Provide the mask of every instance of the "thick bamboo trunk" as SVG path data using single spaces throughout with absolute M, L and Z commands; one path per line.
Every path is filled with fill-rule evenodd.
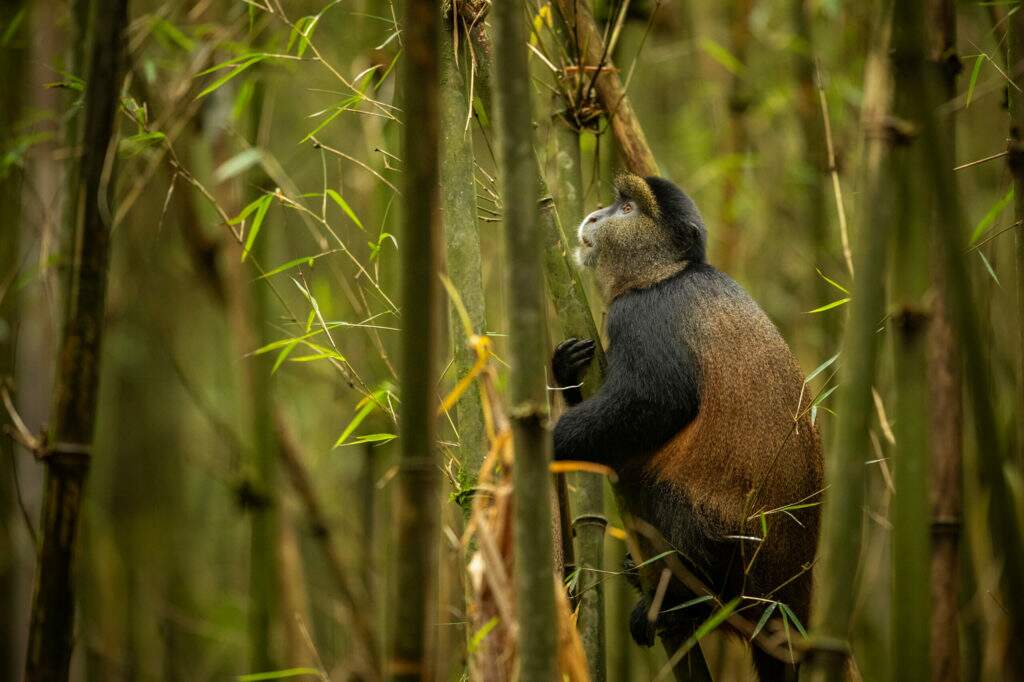
M 510 372 L 509 397 L 514 452 L 515 572 L 519 642 L 520 679 L 529 682 L 552 682 L 557 672 L 557 635 L 552 551 L 549 461 L 550 457 L 545 370 L 545 315 L 539 215 L 535 197 L 539 197 L 538 170 L 532 144 L 531 89 L 527 59 L 524 5 L 511 0 L 493 5 L 495 90 L 508 268 L 508 308 Z
M 925 300 L 930 283 L 928 226 L 931 196 L 919 177 L 925 163 L 921 141 L 911 132 L 905 135 L 894 134 L 897 143 L 891 151 L 894 183 L 898 197 L 890 224 L 895 226 L 893 270 L 893 307 L 892 323 L 896 394 L 894 429 L 896 440 L 893 469 L 896 492 L 892 504 L 892 554 L 893 570 L 892 649 L 895 679 L 929 679 L 930 595 L 930 524 L 928 503 L 929 411 L 926 354 L 931 315 Z M 920 17 L 906 2 L 897 4 L 893 19 L 891 59 L 893 78 L 893 124 L 907 131 L 919 130 L 925 96 L 925 49 Z
M 1016 300 L 1017 306 L 1017 346 L 1016 350 L 1018 374 L 1017 389 L 1017 405 L 1024 410 L 1024 95 L 1014 88 L 1008 88 L 1011 116 L 1011 132 L 1009 146 L 1009 164 L 1015 185 L 1015 216 L 1017 223 L 1015 234 L 1015 266 L 1017 278 Z M 1013 81 L 1018 83 L 1024 72 L 1024 17 L 1018 9 L 1010 19 L 1009 64 Z M 1017 465 L 1024 468 L 1024 419 L 1017 419 Z
M 885 300 L 884 280 L 888 235 L 895 198 L 887 183 L 893 171 L 886 150 L 885 123 L 889 108 L 884 45 L 878 45 L 869 58 L 865 69 L 865 98 L 862 121 L 867 139 L 864 164 L 860 239 L 855 253 L 857 278 L 854 284 L 850 315 L 843 334 L 843 358 L 834 437 L 826 462 L 827 481 L 831 484 L 824 507 L 820 553 L 815 579 L 818 593 L 812 620 L 812 651 L 804 668 L 807 681 L 828 682 L 841 679 L 847 667 L 850 652 L 847 640 L 857 587 L 857 574 L 860 555 L 865 478 L 865 453 L 870 451 L 868 435 L 873 413 L 872 389 L 878 357 L 878 320 L 882 318 Z M 884 6 L 879 16 L 888 16 Z
M 0 175 L 0 206 L 6 207 L 0 213 L 0 325 L 5 329 L 0 334 L 0 383 L 14 376 L 15 334 L 18 298 L 14 285 L 19 259 L 22 174 L 11 169 Z M 0 602 L 10 606 L 0 611 L 0 676 L 14 677 L 20 652 L 15 649 L 17 638 L 16 610 L 14 606 L 18 597 L 15 526 L 18 513 L 15 503 L 15 485 L 12 468 L 6 465 L 0 473 L 0 516 L 3 520 L 0 530 L 0 555 L 6 558 L 0 562 Z M 15 125 L 21 117 L 28 44 L 27 32 L 23 31 L 14 34 L 6 45 L 0 46 L 0 79 L 5 85 L 0 97 L 0 149 L 10 149 L 14 147 Z M 9 26 L 19 12 L 28 10 L 21 0 L 1 0 L 0 5 L 0 26 Z M 14 440 L 3 438 L 0 443 L 0 461 L 10 461 L 14 454 Z
M 457 64 L 450 17 L 448 18 L 441 49 L 441 169 L 442 209 L 447 257 L 447 273 L 464 306 L 474 333 L 483 334 L 486 330 L 485 306 L 479 235 L 476 216 L 477 206 L 472 128 L 468 126 L 468 106 L 465 81 Z M 458 432 L 461 485 L 469 489 L 473 486 L 487 447 L 482 409 L 478 391 L 472 390 L 466 392 L 455 406 L 455 422 Z M 470 344 L 460 317 L 453 306 L 449 306 L 449 334 L 453 355 L 453 373 L 456 380 L 468 375 L 476 360 L 476 355 Z M 464 66 L 469 59 L 464 53 L 459 59 Z M 469 514 L 468 498 L 462 508 Z
M 431 679 L 437 616 L 438 560 L 437 543 L 440 523 L 439 466 L 436 444 L 436 412 L 437 350 L 440 329 L 439 282 L 441 240 L 439 178 L 439 79 L 440 11 L 433 0 L 411 0 L 405 4 L 403 16 L 403 80 L 405 122 L 403 142 L 403 218 L 401 246 L 402 271 L 401 284 L 402 300 L 400 462 L 394 490 L 396 535 L 392 559 L 393 592 L 389 610 L 392 616 L 386 676 L 394 681 Z
M 547 221 L 545 239 L 545 266 L 548 289 L 559 317 L 562 337 L 593 338 L 599 348 L 600 340 L 577 273 L 569 260 L 571 251 L 566 235 L 583 216 L 583 188 L 578 131 L 574 130 L 564 118 L 559 117 L 552 123 L 555 127 L 555 174 L 553 180 L 555 191 L 556 220 Z M 607 521 L 604 515 L 604 476 L 579 471 L 571 476 L 573 518 L 571 527 L 576 540 L 576 565 L 580 572 L 577 591 L 579 599 L 578 625 L 593 682 L 604 682 L 606 675 L 606 668 L 603 565 L 605 532 Z M 603 359 L 598 349 L 598 356 L 584 380 L 583 393 L 585 397 L 593 393 L 599 385 Z
M 740 225 L 739 198 L 745 165 L 745 158 L 749 152 L 750 142 L 747 121 L 747 112 L 751 103 L 751 95 L 745 71 L 741 70 L 731 74 L 728 104 L 728 124 L 724 152 L 738 158 L 744 158 L 744 163 L 731 163 L 723 177 L 720 218 L 718 228 L 720 245 L 716 260 L 719 269 L 734 276 L 741 263 L 741 243 L 745 240 Z M 751 39 L 750 22 L 753 0 L 730 0 L 728 16 L 731 53 L 740 65 L 746 66 L 748 47 Z
M 279 667 L 281 655 L 279 634 L 282 630 L 281 614 L 277 597 L 280 583 L 279 538 L 279 515 L 277 489 L 277 443 L 273 423 L 273 360 L 267 353 L 247 359 L 245 365 L 249 423 L 253 446 L 251 466 L 253 487 L 257 494 L 249 510 L 251 525 L 249 603 L 249 661 L 253 672 L 269 671 Z M 242 296 L 239 329 L 241 339 L 256 349 L 270 342 L 271 294 L 266 281 L 260 281 L 251 287 L 251 297 Z M 258 149 L 267 141 L 261 139 L 260 121 L 263 115 L 267 84 L 258 81 L 250 104 L 252 145 Z M 253 245 L 251 255 L 255 262 L 263 264 L 271 261 L 271 234 L 265 232 Z M 260 167 L 249 175 L 246 185 L 253 188 L 247 201 L 255 199 L 268 189 L 268 179 Z M 237 283 L 243 287 L 248 284 L 243 281 Z
M 25 675 L 27 682 L 67 680 L 73 640 L 75 594 L 72 578 L 72 562 L 85 483 L 90 463 L 97 402 L 109 246 L 113 175 L 106 172 L 112 154 L 124 61 L 124 32 L 128 19 L 127 0 L 95 0 L 92 26 L 96 27 L 93 38 L 84 107 L 84 125 L 80 172 L 72 179 L 79 187 L 69 187 L 69 194 L 80 194 L 82 202 L 74 223 L 75 244 L 63 338 L 55 390 L 54 427 L 46 455 L 46 478 L 41 527 L 42 536 L 33 602 Z
M 935 294 L 929 333 L 929 398 L 931 443 L 930 500 L 932 520 L 931 549 L 931 674 L 933 682 L 954 682 L 960 679 L 959 592 L 961 493 L 961 475 L 963 440 L 963 418 L 961 364 L 958 340 L 952 328 L 947 303 L 949 296 L 937 242 L 933 236 L 931 248 L 936 260 L 933 269 Z M 953 0 L 930 0 L 928 4 L 929 44 L 929 74 L 947 102 L 956 96 L 956 82 L 961 63 L 956 52 L 956 8 Z M 955 113 L 951 112 L 941 120 L 942 140 L 955 158 Z M 939 217 L 932 200 L 932 222 Z
M 817 85 L 815 54 L 813 11 L 809 0 L 792 0 L 792 13 L 794 29 L 799 41 L 795 49 L 795 68 L 797 84 L 797 114 L 800 122 L 803 150 L 803 163 L 807 181 L 802 181 L 800 192 L 802 199 L 799 217 L 813 246 L 813 267 L 827 271 L 830 267 L 828 241 L 830 237 L 828 211 L 825 192 L 826 178 L 829 172 L 824 125 Z M 822 354 L 835 343 L 839 316 L 832 314 L 818 315 L 822 335 L 816 350 Z M 835 292 L 824 279 L 809 271 L 806 278 L 815 281 L 813 290 L 815 307 L 829 302 Z

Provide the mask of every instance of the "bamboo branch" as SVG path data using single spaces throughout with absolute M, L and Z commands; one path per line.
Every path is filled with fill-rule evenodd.
M 510 411 L 514 452 L 515 574 L 519 628 L 519 679 L 540 682 L 554 679 L 557 669 L 557 632 L 552 562 L 552 551 L 549 460 L 551 443 L 546 424 L 548 417 L 545 374 L 544 297 L 538 208 L 533 198 L 539 196 L 531 116 L 531 97 L 522 4 L 510 1 L 493 4 L 495 89 L 501 167 L 503 212 L 508 262 L 508 315 L 511 368 L 509 381 Z

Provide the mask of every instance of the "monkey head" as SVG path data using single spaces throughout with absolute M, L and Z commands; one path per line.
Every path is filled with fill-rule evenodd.
M 596 210 L 584 218 L 578 229 L 579 246 L 576 251 L 576 259 L 582 266 L 593 269 L 604 296 L 609 300 L 629 291 L 650 286 L 675 274 L 692 262 L 703 262 L 705 257 L 706 231 L 700 214 L 692 200 L 674 184 L 662 178 L 652 176 L 644 178 L 624 173 L 615 180 L 615 200 L 610 206 Z

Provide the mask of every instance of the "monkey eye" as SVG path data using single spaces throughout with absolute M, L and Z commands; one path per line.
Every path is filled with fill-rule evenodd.
M 621 209 L 622 213 L 630 213 L 633 209 L 633 205 L 631 201 L 627 201 L 622 204 Z

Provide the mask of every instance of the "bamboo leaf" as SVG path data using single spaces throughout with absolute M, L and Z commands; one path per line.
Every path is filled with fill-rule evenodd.
M 988 56 L 983 53 L 978 55 L 975 61 L 970 78 L 966 95 L 965 108 L 969 107 L 972 100 L 973 94 L 982 65 Z
M 300 265 L 305 264 L 309 267 L 313 266 L 315 260 L 338 251 L 338 249 L 333 249 L 322 253 L 311 256 L 305 256 L 290 260 L 259 276 L 257 279 L 266 279 Z
M 822 363 L 805 378 L 804 383 L 807 384 L 822 372 L 833 364 L 837 360 L 841 353 L 842 352 L 837 352 L 837 353 Z
M 714 595 L 705 595 L 703 596 L 694 598 L 676 606 L 663 610 L 659 613 L 664 614 L 685 609 L 714 599 Z
M 467 646 L 467 650 L 469 654 L 473 654 L 482 642 L 487 636 L 499 623 L 499 618 L 495 616 L 490 619 L 478 630 L 473 634 Z
M 369 396 L 362 399 L 357 406 L 357 412 L 338 438 L 333 446 L 335 448 L 343 445 L 348 438 L 373 410 L 378 408 L 388 391 L 387 387 L 375 391 Z
M 252 147 L 239 153 L 227 160 L 214 170 L 213 174 L 213 178 L 216 183 L 220 183 L 235 177 L 261 161 L 263 153 L 261 149 L 257 147 Z
M 1014 189 L 1011 187 L 1007 193 L 992 206 L 975 227 L 970 239 L 969 245 L 973 246 L 977 241 L 991 226 L 1014 197 Z
M 772 602 L 764 611 L 755 628 L 750 637 L 751 640 L 755 639 L 766 624 L 779 603 L 777 602 Z
M 275 360 L 271 369 L 271 374 L 275 373 L 291 353 L 301 340 L 299 339 L 291 339 L 282 349 Z
M 849 302 L 852 299 L 849 297 L 845 297 L 824 305 L 818 308 L 808 311 L 808 314 L 814 314 L 826 311 L 843 305 Z
M 212 93 L 237 76 L 255 64 L 263 60 L 266 56 L 261 55 L 251 58 L 239 64 L 231 71 L 200 92 L 194 99 L 198 100 Z
M 389 442 L 397 438 L 397 435 L 388 433 L 377 433 L 358 436 L 353 440 L 340 446 L 341 447 L 346 447 L 356 445 L 371 443 L 377 443 L 381 444 Z
M 272 201 L 274 195 L 266 194 L 258 200 L 259 204 L 256 210 L 255 215 L 246 240 L 241 258 L 242 261 L 245 261 L 254 243 Z
M 365 228 L 359 218 L 351 208 L 347 202 L 343 199 L 339 193 L 332 189 L 327 189 L 326 193 L 356 225 L 359 229 L 365 231 Z
M 843 293 L 849 295 L 849 290 L 838 283 L 821 272 L 821 270 L 816 268 L 817 274 L 825 281 Z
M 256 682 L 264 680 L 273 680 L 301 676 L 313 675 L 318 677 L 322 674 L 317 669 L 304 667 L 302 668 L 294 668 L 258 673 L 239 675 L 237 679 L 241 682 Z
M 708 37 L 703 37 L 700 41 L 700 47 L 704 51 L 712 58 L 732 74 L 737 75 L 741 73 L 744 69 L 742 62 L 735 57 L 728 49 L 716 41 Z
M 793 611 L 783 602 L 778 602 L 780 608 L 789 620 L 804 637 L 806 637 L 807 633 L 802 623 Z
M 986 256 L 980 251 L 977 252 L 982 261 L 988 273 L 992 278 L 998 287 L 999 286 L 1001 289 L 1001 284 L 995 272 Z

